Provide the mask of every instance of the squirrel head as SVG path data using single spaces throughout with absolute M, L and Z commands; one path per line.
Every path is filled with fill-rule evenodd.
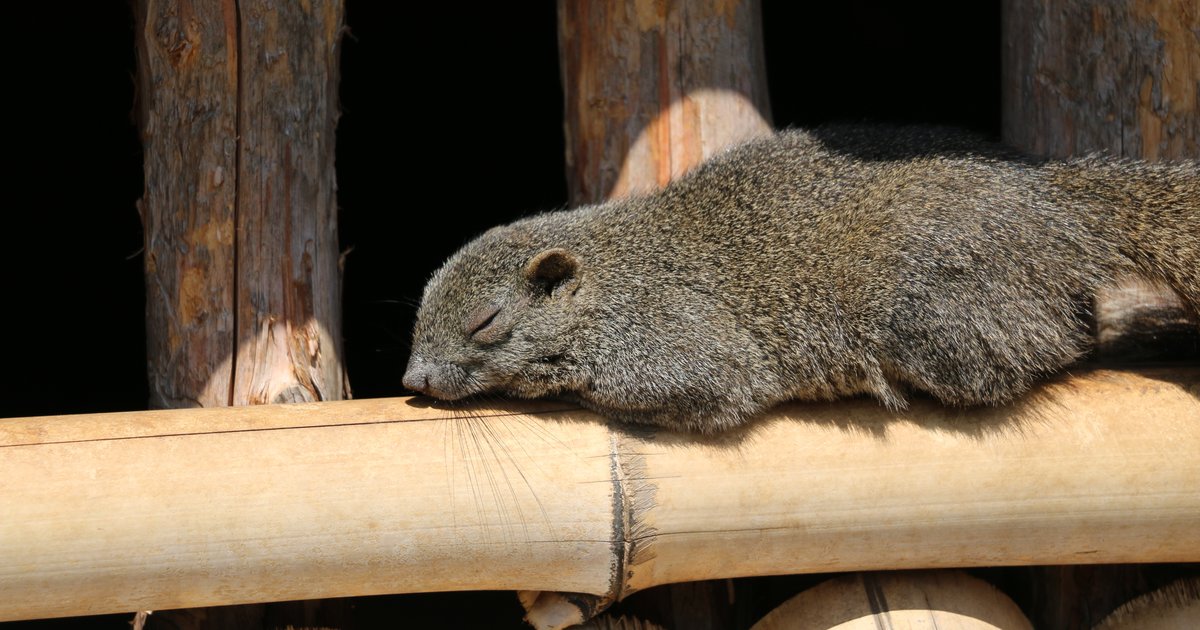
M 412 352 L 403 380 L 405 387 L 446 401 L 481 393 L 500 393 L 527 398 L 538 397 L 569 389 L 573 381 L 572 331 L 578 321 L 578 293 L 585 283 L 580 259 L 569 250 L 540 243 L 525 229 L 508 226 L 493 229 L 456 252 L 433 276 L 425 288 L 414 329 Z

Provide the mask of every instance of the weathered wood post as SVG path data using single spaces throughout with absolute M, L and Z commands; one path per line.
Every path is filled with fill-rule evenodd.
M 574 206 L 662 186 L 722 148 L 771 131 L 762 41 L 760 8 L 758 0 L 625 1 L 594 3 L 558 1 L 560 59 L 564 90 L 569 198 Z
M 136 4 L 140 127 L 145 153 L 145 191 L 139 207 L 144 223 L 149 381 L 152 408 L 199 407 L 343 399 L 349 394 L 342 362 L 339 255 L 336 225 L 334 134 L 338 116 L 337 91 L 344 12 L 342 0 L 283 3 L 243 0 L 237 3 L 196 2 L 189 0 L 139 0 Z
M 1019 148 L 1047 157 L 1063 157 L 1103 151 L 1115 156 L 1146 159 L 1200 158 L 1200 6 L 1193 0 L 1003 0 L 1003 140 Z M 1196 356 L 1200 329 L 1188 316 L 1177 297 L 1165 289 L 1132 279 L 1096 299 L 1097 350 L 1104 356 L 1128 357 L 1143 355 L 1150 346 L 1162 347 L 1164 339 L 1177 352 Z M 1030 569 L 1040 592 L 1034 624 L 1047 627 L 1092 627 L 1110 609 L 1153 584 L 1155 576 L 1136 566 L 1118 567 L 1050 567 Z

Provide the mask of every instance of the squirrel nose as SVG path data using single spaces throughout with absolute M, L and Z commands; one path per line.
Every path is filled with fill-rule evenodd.
M 410 361 L 402 380 L 404 387 L 422 394 L 429 395 L 430 386 L 429 377 L 429 371 L 426 365 L 414 357 Z

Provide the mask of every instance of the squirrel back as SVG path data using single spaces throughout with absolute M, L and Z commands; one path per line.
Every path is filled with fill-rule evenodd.
M 1077 359 L 1089 345 L 1080 315 L 1098 288 L 1128 273 L 1150 276 L 1174 287 L 1194 310 L 1200 303 L 1200 163 L 1164 165 L 1097 159 L 1040 163 L 965 135 L 928 128 L 891 129 L 850 127 L 786 132 L 728 150 L 657 193 L 533 217 L 491 230 L 454 254 L 429 282 L 419 310 L 411 359 L 404 380 L 406 387 L 448 400 L 493 391 L 522 397 L 567 396 L 618 420 L 709 432 L 736 425 L 770 405 L 789 399 L 829 399 L 866 392 L 892 408 L 903 408 L 905 391 L 916 387 L 954 406 L 1009 402 L 1037 378 Z

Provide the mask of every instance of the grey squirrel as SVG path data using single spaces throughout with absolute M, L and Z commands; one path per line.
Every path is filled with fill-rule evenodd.
M 545 213 L 492 229 L 458 251 L 434 274 L 425 289 L 413 335 L 412 354 L 403 381 L 408 388 L 448 401 L 486 392 L 525 397 L 564 396 L 620 421 L 711 433 L 733 427 L 779 401 L 870 394 L 892 409 L 905 407 L 905 391 L 915 387 L 950 405 L 991 405 L 1009 402 L 1037 379 L 1077 359 L 1090 345 L 1081 315 L 1097 288 L 1127 273 L 1163 281 L 1181 295 L 1188 309 L 1200 313 L 1200 161 L 1157 164 L 1099 158 L 1039 162 L 964 134 L 929 128 L 830 127 L 814 131 L 790 130 L 725 151 L 660 191 L 571 210 Z

